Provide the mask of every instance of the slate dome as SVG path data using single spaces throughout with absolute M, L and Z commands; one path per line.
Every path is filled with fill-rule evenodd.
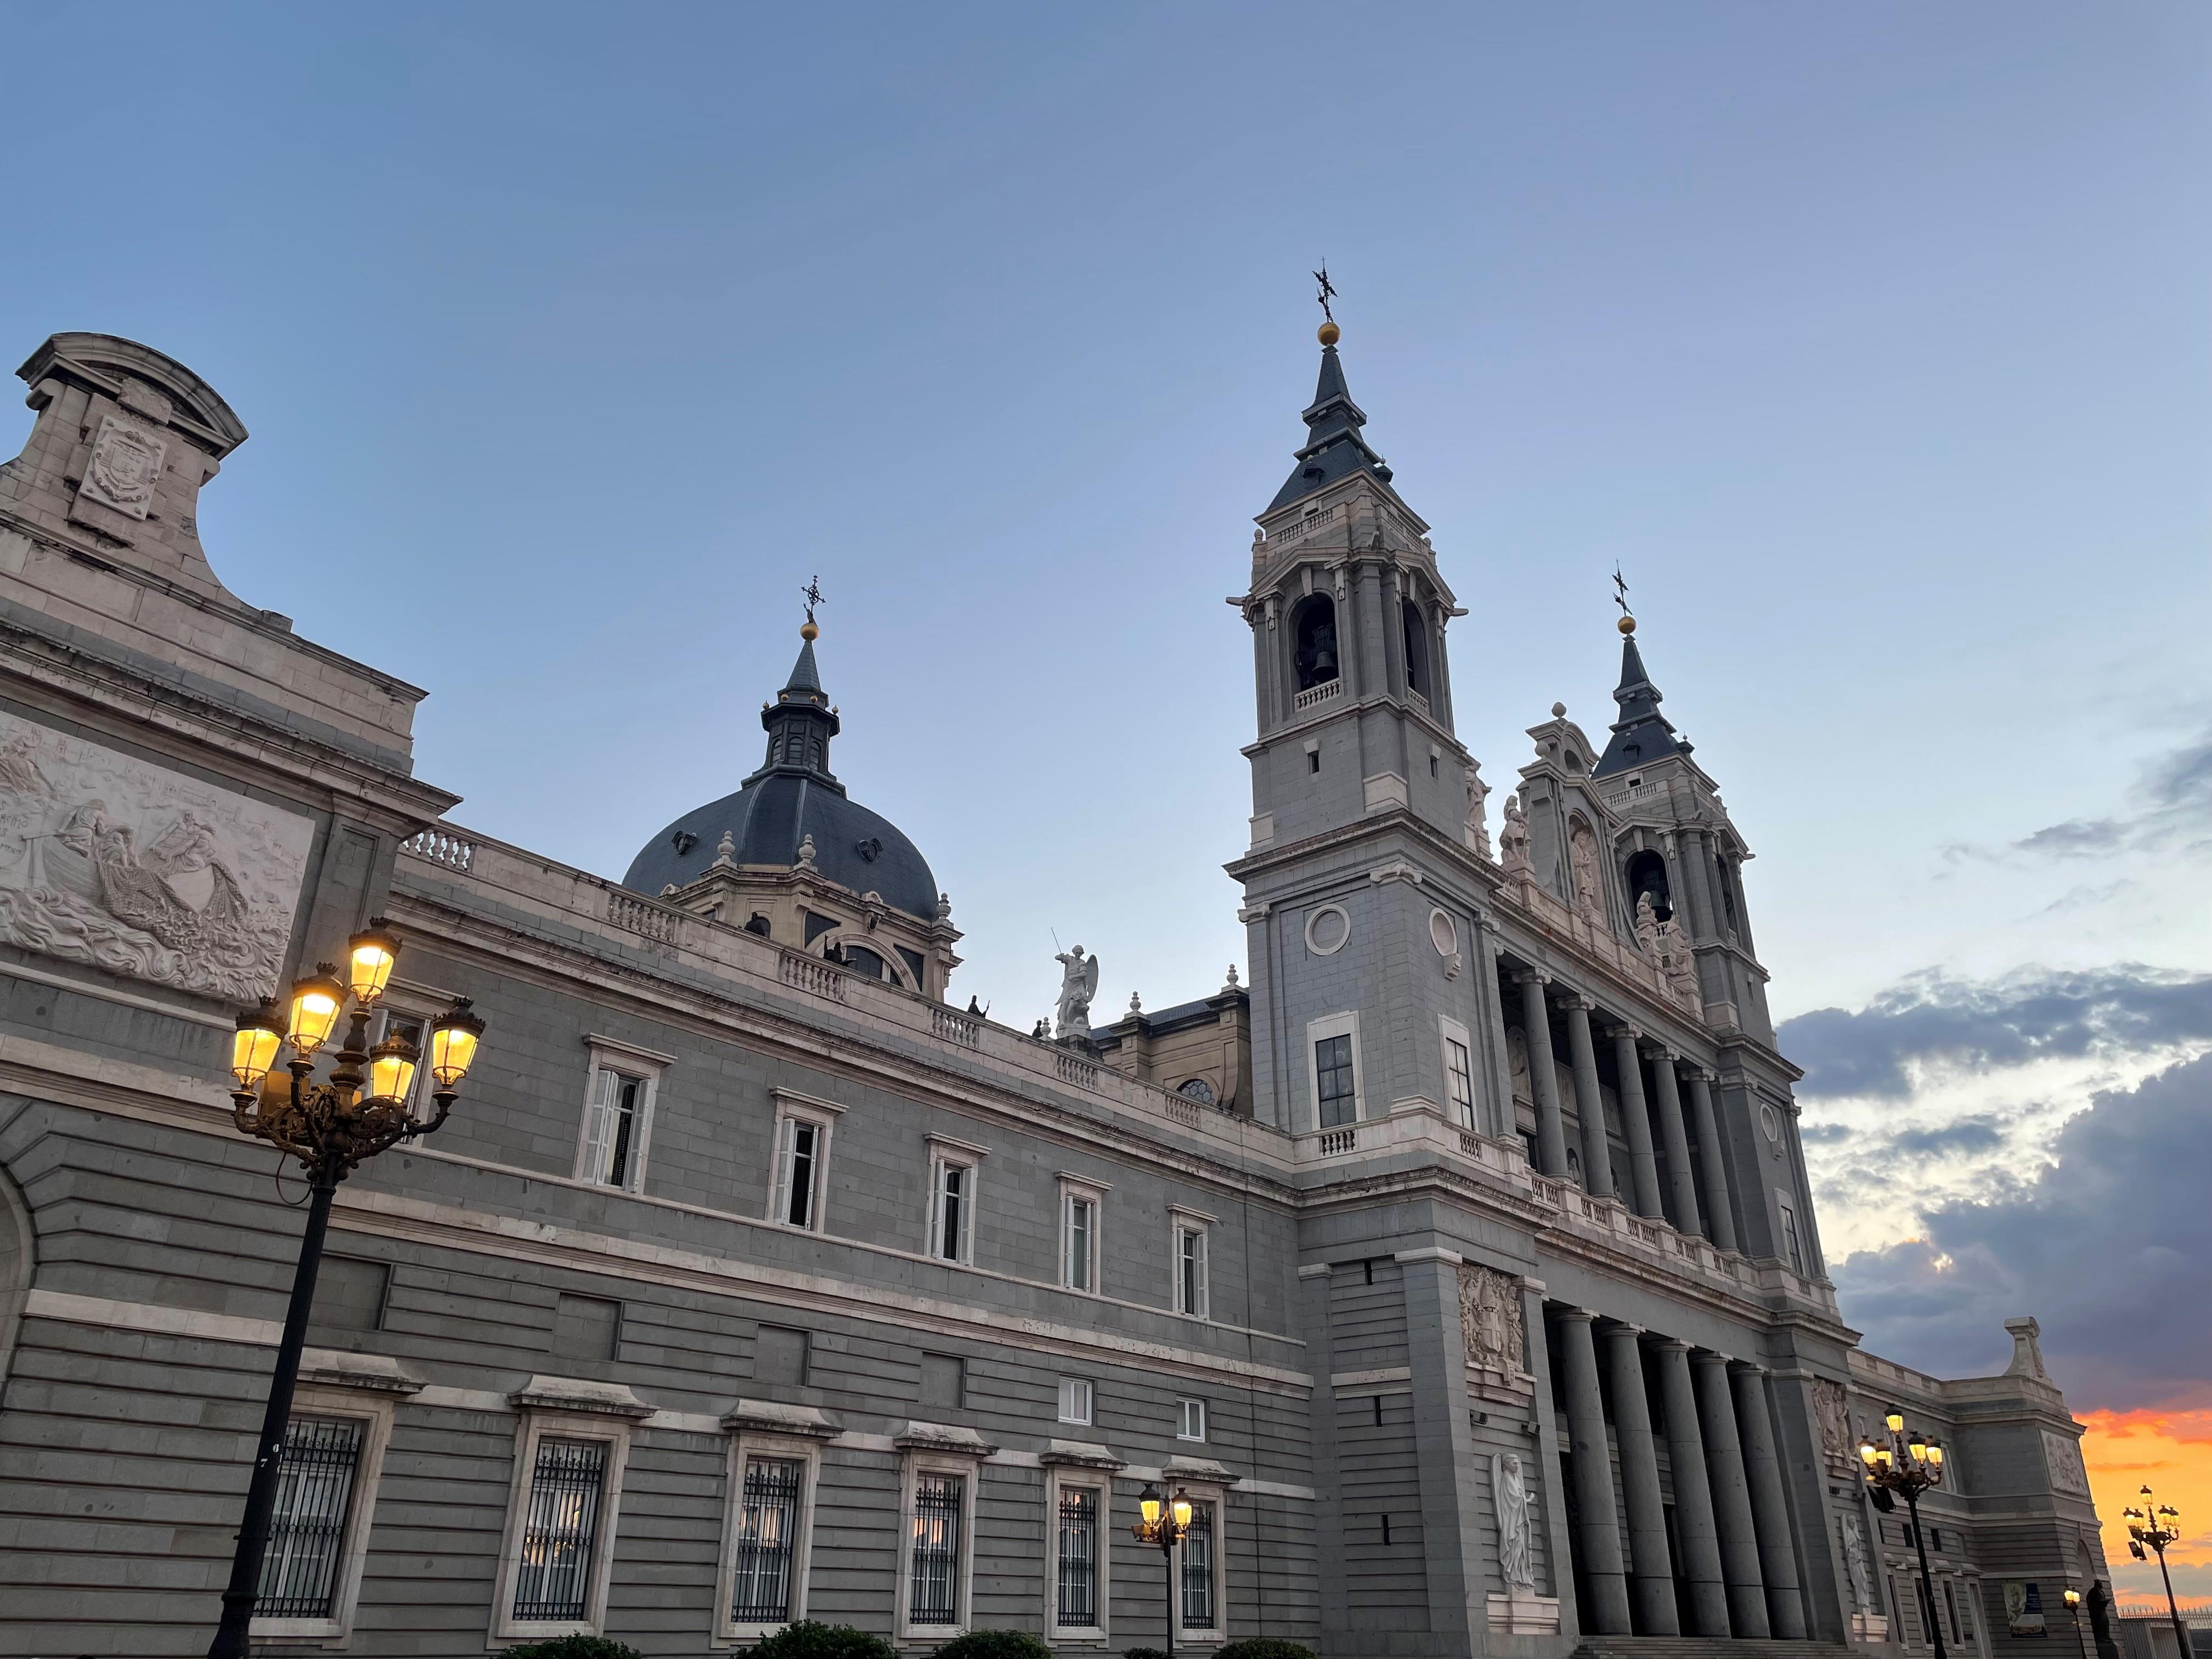
M 926 921 L 938 915 L 939 891 L 929 866 L 910 840 L 886 818 L 851 799 L 827 766 L 829 742 L 842 726 L 820 684 L 811 636 L 805 638 L 788 684 L 762 714 L 769 741 L 765 763 L 736 792 L 686 813 L 659 831 L 635 857 L 621 884 L 651 896 L 701 878 L 714 866 L 725 833 L 732 839 L 732 862 L 740 866 L 797 866 L 803 842 L 811 836 L 815 867 L 823 877 L 860 893 L 875 891 L 890 906 Z

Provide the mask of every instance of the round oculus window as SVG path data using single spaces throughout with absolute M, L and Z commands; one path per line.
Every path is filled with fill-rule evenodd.
M 1779 1141 L 1780 1129 L 1778 1115 L 1772 1105 L 1762 1103 L 1759 1111 L 1759 1122 L 1763 1132 L 1770 1141 Z
M 1432 908 L 1429 920 L 1429 930 L 1434 947 L 1439 955 L 1449 957 L 1458 951 L 1459 944 L 1455 924 L 1452 917 L 1441 908 Z
M 1349 939 L 1351 921 L 1348 913 L 1340 906 L 1331 904 L 1318 908 L 1309 915 L 1304 929 L 1305 942 L 1310 951 L 1321 956 L 1332 955 L 1340 949 Z

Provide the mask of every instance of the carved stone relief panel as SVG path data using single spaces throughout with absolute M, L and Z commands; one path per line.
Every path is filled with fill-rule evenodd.
M 0 940 L 31 951 L 188 992 L 240 1002 L 274 991 L 298 902 L 313 828 L 309 819 L 14 716 L 0 713 Z
M 2086 1498 L 2092 1494 L 2079 1444 L 2068 1436 L 2047 1429 L 2042 1431 L 2051 1486 L 2057 1492 Z
M 102 505 L 141 520 L 147 518 L 162 467 L 167 441 L 149 431 L 120 422 L 111 416 L 103 418 L 93 444 L 80 493 Z
M 1845 1391 L 1841 1383 L 1824 1379 L 1811 1383 L 1811 1402 L 1825 1458 L 1831 1466 L 1850 1474 L 1856 1467 L 1855 1443 L 1850 1425 Z
M 1474 1263 L 1462 1263 L 1460 1269 L 1460 1295 L 1463 1331 L 1468 1364 L 1481 1369 L 1514 1376 L 1527 1370 L 1521 1291 L 1517 1279 Z

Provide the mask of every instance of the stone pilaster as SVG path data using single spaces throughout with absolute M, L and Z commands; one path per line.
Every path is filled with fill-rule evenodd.
M 1462 1321 L 1459 1273 L 1462 1258 L 1455 1251 L 1433 1247 L 1398 1253 L 1405 1313 L 1415 1442 L 1425 1453 L 1419 1460 L 1418 1482 L 1423 1526 L 1430 1638 L 1439 1655 L 1480 1652 L 1487 1628 L 1486 1583 L 1482 1560 L 1469 1558 L 1480 1535 L 1481 1479 L 1468 1407 L 1466 1341 Z
M 1650 1419 L 1638 1327 L 1615 1324 L 1606 1332 L 1607 1358 L 1611 1381 L 1622 1490 L 1627 1512 L 1631 1583 L 1639 1633 L 1650 1635 L 1678 1635 L 1679 1619 L 1654 1436 Z
M 1768 1639 L 1771 1633 L 1754 1521 L 1726 1356 L 1700 1351 L 1691 1361 L 1696 1376 L 1698 1409 L 1733 1634 L 1738 1639 Z

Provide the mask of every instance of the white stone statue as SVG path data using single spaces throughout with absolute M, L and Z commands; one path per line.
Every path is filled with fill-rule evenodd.
M 1518 793 L 1509 793 L 1503 808 L 1504 823 L 1499 834 L 1500 860 L 1503 871 L 1507 876 L 1528 876 L 1533 874 L 1529 830 Z
M 1865 1537 L 1857 1516 L 1845 1515 L 1838 1516 L 1842 1546 L 1856 1611 L 1871 1611 L 1875 1607 L 1873 1585 Z
M 1633 921 L 1634 934 L 1640 951 L 1656 965 L 1659 961 L 1661 953 L 1659 939 L 1660 925 L 1650 891 L 1647 890 L 1638 895 Z
M 1601 860 L 1595 835 L 1588 823 L 1577 817 L 1571 826 L 1569 852 L 1577 906 L 1595 918 L 1603 919 L 1605 908 Z
M 1096 956 L 1086 957 L 1083 947 L 1079 944 L 1067 951 L 1058 954 L 1055 959 L 1063 965 L 1064 974 L 1056 1008 L 1056 1036 L 1061 1040 L 1089 1036 L 1091 1030 L 1088 1011 L 1098 988 L 1099 960 Z
M 1492 1492 L 1497 1525 L 1499 1569 L 1509 1596 L 1534 1595 L 1536 1589 L 1531 1504 L 1521 1457 L 1510 1451 L 1493 1454 L 1492 1460 Z

